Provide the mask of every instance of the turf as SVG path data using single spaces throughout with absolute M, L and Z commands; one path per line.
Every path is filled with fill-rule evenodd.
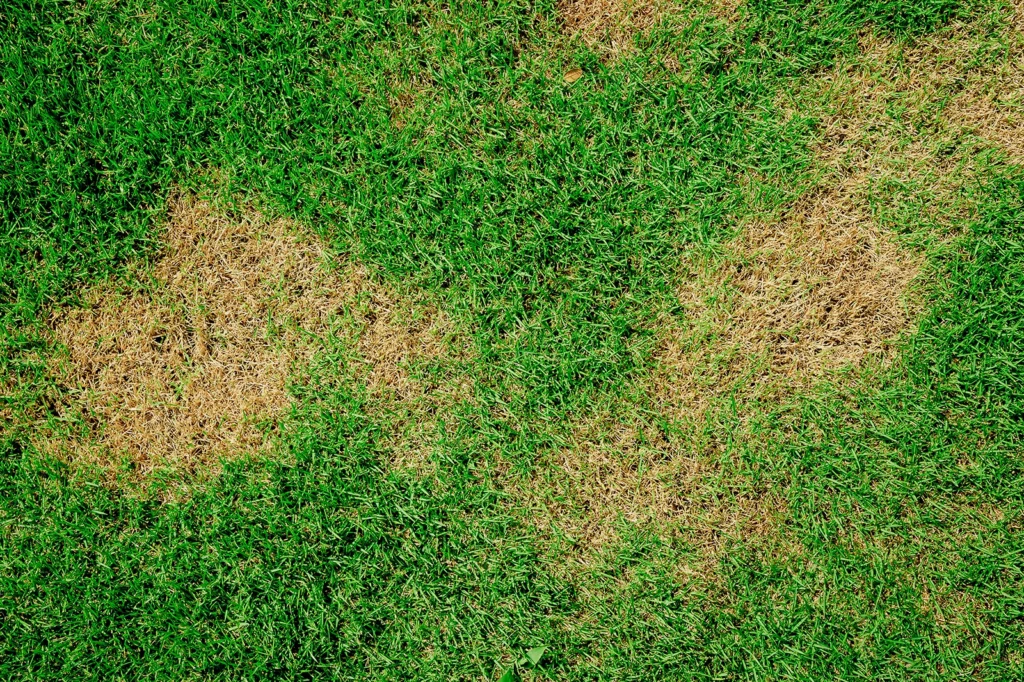
M 910 176 L 872 189 L 876 219 L 887 231 L 926 252 L 932 278 L 922 292 L 927 310 L 890 365 L 871 366 L 775 403 L 739 406 L 725 398 L 695 433 L 660 418 L 634 394 L 656 364 L 659 321 L 686 316 L 675 296 L 682 259 L 731 239 L 745 216 L 786 207 L 813 184 L 821 107 L 785 108 L 787 95 L 860 51 L 866 33 L 909 45 L 963 21 L 992 38 L 985 60 L 1005 59 L 998 37 L 1013 7 L 942 0 L 753 0 L 731 22 L 694 3 L 666 16 L 614 59 L 560 31 L 557 7 L 551 2 L 109 3 L 14 2 L 0 10 L 0 264 L 0 418 L 0 672 L 5 679 L 577 679 L 1020 679 L 1024 674 L 1024 374 L 1024 168 L 891 109 L 886 114 L 951 157 L 972 161 L 946 203 L 930 201 L 928 178 Z M 393 419 L 357 379 L 347 348 L 330 346 L 296 386 L 294 408 L 279 426 L 282 457 L 227 462 L 221 475 L 172 500 L 109 485 L 103 474 L 46 456 L 32 440 L 43 424 L 60 424 L 67 391 L 47 373 L 49 312 L 158 253 L 167 197 L 184 191 L 215 196 L 227 212 L 245 204 L 294 219 L 386 284 L 432 297 L 472 340 L 473 353 L 458 370 L 474 391 L 438 429 L 429 476 L 388 466 Z M 614 540 L 593 551 L 535 518 L 528 482 L 543 477 L 577 421 L 608 406 L 674 438 L 698 438 L 715 466 L 699 502 L 727 508 L 752 499 L 778 504 L 765 533 L 735 533 L 712 523 L 712 552 L 686 527 L 619 520 Z M 450 370 L 425 365 L 422 376 L 444 383 Z M 527 649 L 544 646 L 539 663 L 520 662 Z

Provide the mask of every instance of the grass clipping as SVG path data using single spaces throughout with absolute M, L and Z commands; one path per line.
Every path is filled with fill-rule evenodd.
M 292 222 L 266 220 L 256 212 L 234 218 L 191 196 L 172 200 L 162 251 L 154 264 L 131 274 L 131 282 L 104 282 L 83 292 L 84 306 L 56 311 L 49 322 L 57 341 L 68 350 L 56 370 L 63 384 L 71 387 L 71 412 L 85 428 L 85 435 L 50 438 L 42 445 L 71 461 L 98 465 L 112 471 L 128 466 L 131 480 L 159 471 L 210 473 L 222 459 L 270 452 L 275 424 L 291 403 L 288 381 L 332 335 L 347 335 L 363 361 L 358 363 L 372 404 L 409 414 L 424 393 L 406 369 L 412 359 L 440 354 L 446 323 L 433 309 L 418 309 L 367 278 L 363 271 L 354 267 L 337 268 L 321 243 L 302 235 Z

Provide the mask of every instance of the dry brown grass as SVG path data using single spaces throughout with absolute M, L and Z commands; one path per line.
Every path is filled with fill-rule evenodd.
M 392 292 L 377 285 L 353 311 L 358 336 L 356 346 L 365 363 L 365 373 L 359 373 L 368 388 L 369 408 L 388 429 L 385 434 L 386 442 L 378 444 L 388 451 L 392 468 L 411 470 L 421 475 L 429 475 L 432 471 L 429 459 L 439 424 L 451 420 L 458 405 L 472 400 L 473 386 L 466 373 L 459 368 L 472 361 L 472 342 L 436 305 Z M 428 377 L 419 371 L 432 364 L 441 368 L 441 375 Z
M 267 221 L 255 211 L 234 219 L 191 196 L 172 199 L 163 250 L 151 268 L 133 273 L 136 285 L 108 281 L 83 292 L 84 307 L 56 310 L 50 321 L 55 337 L 69 352 L 55 370 L 65 385 L 72 386 L 72 412 L 92 425 L 87 438 L 48 437 L 42 445 L 76 462 L 88 462 L 112 469 L 127 457 L 135 466 L 137 479 L 159 469 L 210 473 L 221 459 L 270 452 L 274 423 L 292 402 L 286 386 L 290 376 L 313 357 L 329 332 L 351 335 L 364 363 L 360 378 L 366 381 L 372 403 L 415 414 L 423 402 L 439 402 L 438 396 L 424 397 L 424 390 L 408 373 L 418 359 L 438 357 L 444 350 L 449 322 L 433 308 L 400 298 L 355 267 L 336 268 L 324 247 L 286 221 Z M 399 457 L 408 460 L 410 443 L 423 449 L 423 438 L 409 438 Z M 355 325 L 339 324 L 345 313 Z
M 923 256 L 900 246 L 873 223 L 862 193 L 863 182 L 857 176 L 835 178 L 805 195 L 778 220 L 752 220 L 720 257 L 703 258 L 680 288 L 680 297 L 688 313 L 687 326 L 666 335 L 656 396 L 688 412 L 725 392 L 766 387 L 782 382 L 788 389 L 803 388 L 832 370 L 860 363 L 866 356 L 885 356 L 891 349 L 891 342 L 909 329 L 916 307 L 907 295 L 923 264 Z
M 867 167 L 869 154 L 883 161 L 899 155 L 919 163 L 947 164 L 961 159 L 947 159 L 936 153 L 934 141 L 953 140 L 965 133 L 974 134 L 982 145 L 1000 150 L 1017 163 L 1024 158 L 1024 3 L 1017 2 L 995 41 L 986 29 L 974 24 L 956 25 L 906 46 L 868 33 L 862 37 L 860 56 L 844 64 L 809 85 L 819 90 L 819 97 L 829 97 L 834 109 L 824 113 L 825 125 L 822 150 L 849 157 L 850 162 Z M 893 134 L 892 110 L 902 110 L 903 136 Z M 920 129 L 931 124 L 927 139 Z
M 533 512 L 542 527 L 553 526 L 574 541 L 583 562 L 619 537 L 619 522 L 643 526 L 654 524 L 667 534 L 681 535 L 711 562 L 725 542 L 742 539 L 748 543 L 769 536 L 785 511 L 784 499 L 775 494 L 767 494 L 741 481 L 729 481 L 718 458 L 722 455 L 720 445 L 696 439 L 690 442 L 651 436 L 653 429 L 624 424 L 608 414 L 576 424 L 569 444 L 547 463 L 544 471 L 525 484 L 524 499 L 531 500 Z M 722 484 L 736 484 L 732 491 Z
M 971 26 L 959 26 L 906 47 L 867 33 L 862 38 L 860 55 L 811 80 L 794 99 L 823 103 L 821 136 L 816 150 L 820 172 L 815 185 L 775 220 L 752 216 L 721 254 L 700 257 L 688 265 L 678 294 L 688 313 L 686 324 L 667 333 L 660 371 L 651 388 L 656 401 L 675 405 L 681 419 L 700 419 L 711 400 L 726 392 L 746 398 L 803 389 L 838 368 L 857 366 L 868 357 L 886 360 L 893 350 L 891 342 L 910 330 L 921 305 L 912 285 L 922 274 L 923 255 L 904 246 L 877 225 L 870 204 L 873 189 L 887 181 L 916 181 L 929 198 L 946 209 L 942 216 L 950 229 L 963 214 L 956 210 L 958 194 L 978 145 L 963 145 L 959 154 L 946 154 L 947 143 L 967 134 L 1019 161 L 1024 129 L 1008 105 L 998 117 L 991 112 L 1002 102 L 1021 102 L 1024 37 L 1010 25 L 1005 34 L 1009 57 L 978 67 L 979 57 L 990 48 L 991 38 Z
M 607 40 L 611 49 L 617 51 L 625 48 L 630 38 L 634 33 L 648 29 L 653 25 L 659 16 L 671 4 L 663 0 L 561 0 L 558 8 L 564 31 L 568 34 L 580 37 L 591 44 Z
M 910 290 L 923 265 L 923 255 L 900 245 L 873 222 L 866 202 L 867 182 L 863 169 L 853 173 L 835 169 L 776 219 L 754 218 L 720 253 L 695 256 L 685 266 L 678 296 L 686 311 L 684 320 L 665 320 L 657 366 L 646 382 L 646 395 L 637 402 L 679 425 L 682 431 L 669 439 L 648 419 L 624 419 L 607 410 L 577 423 L 567 445 L 553 463 L 555 473 L 530 481 L 540 516 L 580 542 L 585 554 L 617 536 L 616 521 L 663 526 L 681 534 L 706 557 L 709 570 L 719 549 L 729 540 L 770 544 L 782 541 L 772 535 L 786 508 L 781 497 L 736 478 L 721 441 L 706 436 L 703 426 L 734 397 L 739 413 L 750 419 L 764 400 L 773 405 L 846 367 L 855 367 L 869 357 L 883 362 L 893 353 L 893 341 L 909 330 L 920 307 Z M 734 438 L 753 438 L 741 429 Z
M 1024 36 L 1011 21 L 1004 35 L 1008 59 L 983 60 L 991 45 L 984 32 L 970 26 L 957 26 L 908 47 L 865 33 L 859 55 L 811 78 L 779 104 L 804 114 L 810 109 L 823 121 L 817 151 L 819 174 L 812 188 L 773 217 L 754 212 L 719 252 L 697 254 L 684 264 L 678 293 L 687 315 L 665 321 L 657 366 L 636 405 L 596 411 L 574 424 L 565 445 L 539 473 L 521 487 L 537 517 L 578 541 L 584 557 L 616 537 L 618 519 L 681 533 L 707 557 L 709 568 L 722 544 L 734 538 L 792 551 L 776 527 L 786 510 L 779 495 L 746 482 L 721 442 L 704 428 L 734 397 L 741 427 L 731 436 L 756 449 L 758 439 L 742 426 L 762 406 L 810 389 L 825 377 L 837 381 L 869 359 L 877 366 L 890 360 L 896 339 L 910 332 L 922 306 L 915 281 L 922 284 L 923 256 L 877 225 L 870 203 L 874 189 L 886 181 L 917 183 L 932 201 L 929 206 L 952 230 L 963 214 L 957 198 L 974 153 L 986 147 L 1000 150 L 1012 160 L 1023 160 L 1021 118 Z M 649 420 L 627 416 L 652 409 L 681 427 L 681 433 L 667 438 Z M 978 139 L 950 157 L 942 148 L 966 135 Z M 1016 22 L 1024 15 L 1018 2 Z
M 1019 26 L 1008 35 L 1009 59 L 996 65 L 991 64 L 978 68 L 971 64 L 972 53 L 966 50 L 948 61 L 943 59 L 943 46 L 936 41 L 926 45 L 908 57 L 913 69 L 906 77 L 905 88 L 924 87 L 924 81 L 931 80 L 934 87 L 951 92 L 953 96 L 943 113 L 943 119 L 950 128 L 963 128 L 977 135 L 983 141 L 998 148 L 1014 163 L 1024 162 L 1024 30 Z M 1018 22 L 1024 12 L 1018 5 Z M 963 39 L 966 43 L 970 36 L 964 35 Z
M 707 2 L 691 2 L 683 3 L 671 0 L 559 0 L 558 9 L 563 32 L 570 37 L 579 38 L 609 59 L 629 50 L 634 36 L 648 30 L 668 15 L 675 13 L 701 12 L 729 21 L 736 21 L 738 9 L 743 0 L 722 0 Z
M 892 355 L 894 340 L 910 331 L 921 306 L 913 285 L 922 275 L 923 255 L 901 244 L 876 224 L 869 202 L 874 187 L 887 180 L 917 183 L 932 201 L 928 207 L 954 230 L 963 213 L 957 198 L 973 155 L 983 148 L 997 149 L 1013 161 L 1024 162 L 1024 31 L 1024 5 L 1018 2 L 1002 37 L 1006 58 L 990 59 L 991 36 L 974 26 L 956 26 L 908 46 L 865 33 L 858 55 L 811 79 L 779 105 L 806 114 L 809 107 L 823 121 L 817 151 L 819 176 L 813 187 L 775 218 L 754 214 L 720 252 L 696 254 L 683 268 L 678 296 L 688 315 L 664 324 L 659 362 L 638 405 L 657 411 L 682 427 L 682 435 L 666 438 L 647 420 L 622 417 L 629 409 L 597 411 L 575 424 L 566 447 L 558 453 L 548 471 L 526 484 L 538 516 L 588 547 L 597 548 L 617 536 L 616 520 L 657 524 L 669 532 L 681 532 L 712 561 L 719 547 L 731 538 L 787 547 L 776 526 L 786 511 L 779 497 L 739 479 L 721 444 L 700 428 L 733 397 L 741 420 L 761 405 L 774 403 L 868 359 L 884 363 Z M 951 157 L 942 148 L 966 135 L 978 140 Z M 757 448 L 757 439 L 741 428 L 733 436 Z

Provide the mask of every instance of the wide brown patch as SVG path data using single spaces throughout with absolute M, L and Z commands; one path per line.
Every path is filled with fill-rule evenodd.
M 940 116 L 951 133 L 961 128 L 976 135 L 982 142 L 1003 152 L 1012 163 L 1024 163 L 1024 29 L 1018 26 L 1006 35 L 1007 59 L 978 63 L 979 53 L 985 48 L 965 30 L 956 42 L 961 48 L 950 56 L 947 46 L 933 40 L 907 56 L 908 67 L 900 85 L 906 91 L 931 89 L 950 98 Z M 1018 22 L 1024 10 L 1018 5 Z
M 819 97 L 828 97 L 832 108 L 824 113 L 825 131 L 822 147 L 866 168 L 868 151 L 881 157 L 876 163 L 876 175 L 886 164 L 901 158 L 917 166 L 926 163 L 948 172 L 951 164 L 965 161 L 964 156 L 949 155 L 947 147 L 967 134 L 974 134 L 981 146 L 1000 150 L 1013 162 L 1024 162 L 1024 35 L 1020 25 L 1024 4 L 1015 2 L 1010 15 L 987 18 L 972 24 L 957 24 L 908 46 L 867 33 L 861 39 L 861 53 L 807 86 L 819 89 Z M 1000 26 L 993 30 L 986 24 L 996 20 Z
M 128 278 L 134 283 L 107 281 L 83 292 L 84 306 L 55 311 L 50 322 L 55 338 L 68 352 L 55 369 L 62 383 L 72 387 L 67 418 L 80 419 L 89 427 L 84 437 L 47 436 L 40 444 L 76 462 L 87 461 L 111 469 L 128 460 L 139 478 L 158 470 L 211 472 L 223 458 L 269 452 L 275 423 L 291 403 L 287 382 L 297 369 L 307 364 L 330 335 L 350 338 L 362 360 L 355 374 L 367 384 L 371 402 L 413 409 L 423 392 L 407 372 L 412 363 L 441 354 L 447 321 L 432 307 L 401 299 L 354 266 L 337 267 L 324 246 L 285 220 L 268 221 L 254 211 L 233 218 L 190 196 L 172 200 L 162 251 L 152 267 L 141 267 Z
M 708 16 L 727 21 L 736 21 L 743 0 L 721 0 L 680 2 L 671 0 L 559 0 L 558 13 L 564 33 L 571 37 L 580 39 L 606 57 L 612 58 L 629 49 L 634 36 L 650 29 L 661 21 L 673 15 Z
M 806 387 L 832 370 L 857 365 L 867 356 L 887 357 L 894 341 L 907 331 L 918 309 L 908 293 L 923 264 L 923 255 L 901 246 L 872 222 L 860 177 L 837 177 L 804 195 L 777 220 L 753 219 L 720 254 L 700 257 L 689 269 L 679 295 L 687 314 L 685 323 L 671 326 L 665 336 L 659 371 L 652 390 L 659 400 L 697 418 L 710 402 L 727 393 L 748 398 L 763 396 L 766 390 L 790 391 Z
M 973 157 L 986 148 L 999 150 L 1013 160 L 1024 160 L 1018 148 L 1024 132 L 1011 107 L 1004 107 L 1000 116 L 990 115 L 995 102 L 1020 102 L 1024 37 L 1006 21 L 995 34 L 980 25 L 955 26 L 913 45 L 902 45 L 868 33 L 862 37 L 860 54 L 809 80 L 779 105 L 819 116 L 822 123 L 817 147 L 818 175 L 811 188 L 773 220 L 754 212 L 719 253 L 700 254 L 685 264 L 679 298 L 687 312 L 684 322 L 667 326 L 658 369 L 650 382 L 650 396 L 680 422 L 699 423 L 724 395 L 743 404 L 789 396 L 844 368 L 855 368 L 871 357 L 876 363 L 889 360 L 895 348 L 893 342 L 909 333 L 923 305 L 915 281 L 923 286 L 924 256 L 878 225 L 877 210 L 887 210 L 886 184 L 918 187 L 927 200 L 920 209 L 942 229 L 955 230 L 971 208 L 961 190 L 968 181 Z M 993 44 L 1011 47 L 993 55 Z
M 785 512 L 785 500 L 741 477 L 721 459 L 726 458 L 722 445 L 694 431 L 667 436 L 651 423 L 636 418 L 635 405 L 619 406 L 620 414 L 603 412 L 574 424 L 566 446 L 550 456 L 528 481 L 524 482 L 515 503 L 529 508 L 539 525 L 570 541 L 582 563 L 619 538 L 620 523 L 657 528 L 663 533 L 679 535 L 711 562 L 727 541 L 755 542 L 770 535 Z
M 646 29 L 653 25 L 659 16 L 671 3 L 660 0 L 561 0 L 558 5 L 559 15 L 565 32 L 571 35 L 580 37 L 592 45 L 600 41 L 607 41 L 612 50 L 618 51 L 624 48 L 633 34 Z
M 865 33 L 859 53 L 787 92 L 778 102 L 782 111 L 820 119 L 816 177 L 793 203 L 769 211 L 753 206 L 732 239 L 717 249 L 696 252 L 682 264 L 678 296 L 686 314 L 665 317 L 656 367 L 644 384 L 642 394 L 582 417 L 565 436 L 566 444 L 523 483 L 520 498 L 540 520 L 576 541 L 585 553 L 617 537 L 619 520 L 684 534 L 710 558 L 730 539 L 786 547 L 776 528 L 786 509 L 779 493 L 749 474 L 738 453 L 764 450 L 763 439 L 786 437 L 775 426 L 770 433 L 754 430 L 759 410 L 776 407 L 823 380 L 844 381 L 869 362 L 875 368 L 891 360 L 898 340 L 912 332 L 928 284 L 923 254 L 878 223 L 879 211 L 888 211 L 886 185 L 913 187 L 926 199 L 921 208 L 939 225 L 954 231 L 971 209 L 963 189 L 976 153 L 991 148 L 1020 161 L 1021 35 L 1007 25 L 999 41 L 1012 49 L 992 55 L 992 33 L 978 26 L 955 26 L 908 46 Z M 671 432 L 663 431 L 660 421 L 675 425 Z
M 832 173 L 775 218 L 755 217 L 720 252 L 696 254 L 685 265 L 678 293 L 686 315 L 665 320 L 657 365 L 632 403 L 596 412 L 574 424 L 566 446 L 526 486 L 536 503 L 537 516 L 574 539 L 586 555 L 618 536 L 618 523 L 652 524 L 680 534 L 706 558 L 709 576 L 718 551 L 729 541 L 788 547 L 783 538 L 775 537 L 776 527 L 785 514 L 784 498 L 746 475 L 737 453 L 763 447 L 743 423 L 754 419 L 761 408 L 773 406 L 846 368 L 855 368 L 868 358 L 882 363 L 892 356 L 895 341 L 910 330 L 920 307 L 911 287 L 922 271 L 923 255 L 898 243 L 873 222 L 867 203 L 867 181 L 862 174 Z M 660 421 L 675 425 L 671 434 L 661 429 Z

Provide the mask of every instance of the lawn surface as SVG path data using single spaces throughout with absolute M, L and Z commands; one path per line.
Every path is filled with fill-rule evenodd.
M 739 4 L 491 2 L 7 2 L 0 13 L 0 678 L 13 680 L 516 679 L 615 680 L 1021 680 L 1024 676 L 1024 6 L 992 0 L 752 0 Z M 109 286 L 131 301 L 161 286 L 180 205 L 198 206 L 225 224 L 283 225 L 326 254 L 343 286 L 324 298 L 316 333 L 278 332 L 268 312 L 263 359 L 300 337 L 310 346 L 292 363 L 286 405 L 257 425 L 267 444 L 183 465 L 104 447 L 104 421 L 54 363 L 76 357 L 69 320 L 103 304 Z M 62 445 L 85 440 L 108 454 L 91 460 Z M 283 275 L 279 297 L 306 295 Z

